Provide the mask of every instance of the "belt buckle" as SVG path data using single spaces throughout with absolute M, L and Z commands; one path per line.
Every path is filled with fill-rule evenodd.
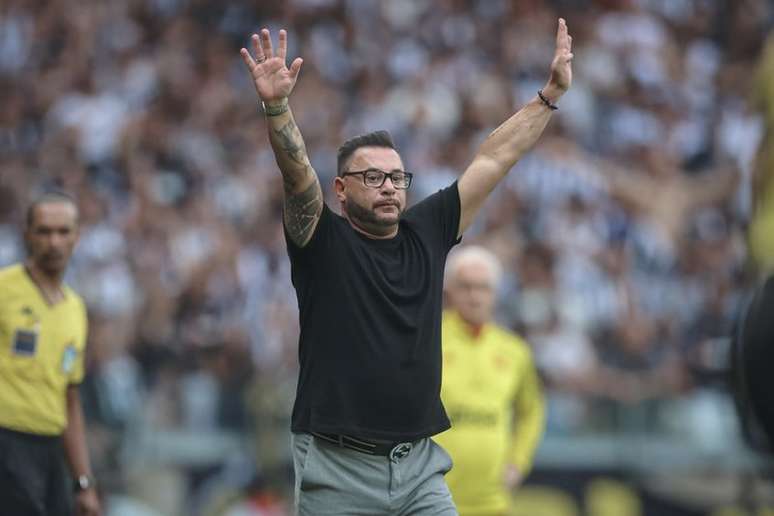
M 390 451 L 389 456 L 390 460 L 395 462 L 404 458 L 409 455 L 414 445 L 410 442 L 403 442 L 395 445 Z

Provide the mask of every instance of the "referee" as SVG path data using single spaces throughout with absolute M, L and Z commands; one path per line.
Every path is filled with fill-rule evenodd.
M 87 327 L 86 309 L 80 297 L 63 283 L 63 275 L 79 235 L 77 206 L 70 197 L 60 193 L 48 193 L 35 200 L 28 208 L 24 235 L 28 256 L 25 262 L 0 269 L 0 513 L 17 516 L 93 516 L 101 513 L 88 458 L 78 386 L 83 377 Z M 76 509 L 74 513 L 65 466 L 65 457 L 72 475 Z

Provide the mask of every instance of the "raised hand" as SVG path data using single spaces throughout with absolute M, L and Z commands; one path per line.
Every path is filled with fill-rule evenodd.
M 560 96 L 569 89 L 572 81 L 572 72 L 571 63 L 573 58 L 572 49 L 572 37 L 569 35 L 565 20 L 562 18 L 559 18 L 556 39 L 556 47 L 554 57 L 551 64 L 551 73 L 548 85 L 544 89 L 544 93 L 555 99 Z
M 303 60 L 297 57 L 288 69 L 285 62 L 287 49 L 287 33 L 284 29 L 279 31 L 279 46 L 275 56 L 272 44 L 270 31 L 266 29 L 261 29 L 260 36 L 254 33 L 251 38 L 254 49 L 255 59 L 246 48 L 241 48 L 240 53 L 253 79 L 256 90 L 261 100 L 267 103 L 281 101 L 289 96 L 295 85 Z

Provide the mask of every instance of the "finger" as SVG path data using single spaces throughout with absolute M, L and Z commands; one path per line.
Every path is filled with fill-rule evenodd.
M 245 64 L 250 72 L 253 73 L 253 71 L 257 65 L 251 56 L 247 49 L 243 48 L 239 51 L 242 59 Z
M 268 29 L 261 29 L 261 44 L 263 51 L 263 53 L 267 59 L 271 59 L 274 56 L 273 51 L 272 43 L 270 33 Z
M 263 49 L 261 46 L 260 39 L 257 34 L 253 34 L 251 38 L 254 50 L 256 64 L 259 64 L 266 60 Z
M 568 50 L 571 50 L 572 48 L 572 35 L 571 37 L 568 33 Z
M 286 57 L 287 45 L 287 32 L 283 29 L 279 31 L 279 38 L 278 57 L 282 58 L 284 62 Z
M 295 81 L 297 78 L 300 71 L 303 60 L 302 58 L 296 58 L 291 65 L 290 70 L 289 70 L 291 78 Z
M 557 49 L 563 48 L 567 48 L 567 36 L 568 38 L 566 23 L 563 18 L 559 18 L 556 39 L 556 45 Z

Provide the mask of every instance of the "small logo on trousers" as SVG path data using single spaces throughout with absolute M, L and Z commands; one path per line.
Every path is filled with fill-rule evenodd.
M 389 456 L 391 461 L 397 461 L 402 459 L 409 455 L 413 447 L 412 443 L 408 442 L 400 443 L 393 447 L 391 451 Z

